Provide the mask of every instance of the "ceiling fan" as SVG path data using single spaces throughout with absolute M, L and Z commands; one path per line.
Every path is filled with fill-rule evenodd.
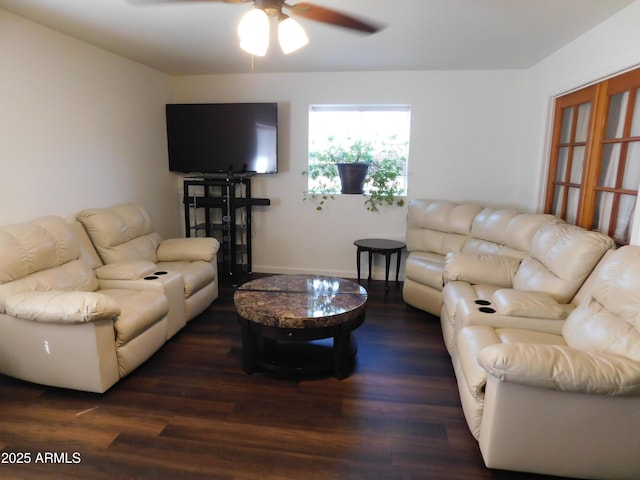
M 288 16 L 291 15 L 360 32 L 366 34 L 376 33 L 382 29 L 382 25 L 369 21 L 332 9 L 305 2 L 290 4 L 283 0 L 127 0 L 132 4 L 145 4 L 201 2 L 231 3 L 236 4 L 253 3 L 254 8 L 243 16 L 238 27 L 241 48 L 252 55 L 265 56 L 269 43 L 269 18 L 275 18 L 278 24 L 278 32 L 279 42 L 285 54 L 290 53 L 302 47 L 308 43 L 308 38 L 305 31 L 299 23 Z

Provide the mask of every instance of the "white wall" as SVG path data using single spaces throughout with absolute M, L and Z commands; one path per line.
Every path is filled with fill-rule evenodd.
M 393 103 L 410 104 L 412 108 L 412 132 L 409 165 L 409 199 L 425 197 L 475 201 L 490 205 L 504 205 L 529 210 L 535 206 L 521 202 L 516 179 L 520 176 L 521 141 L 526 71 L 454 71 L 450 72 L 400 72 L 224 75 L 174 78 L 174 95 L 172 100 L 177 103 L 278 101 L 280 117 L 280 160 L 279 174 L 255 178 L 254 195 L 271 198 L 272 206 L 258 208 L 254 218 L 253 268 L 257 272 L 303 272 L 355 276 L 355 239 L 366 237 L 404 238 L 406 223 L 406 208 L 388 208 L 379 213 L 366 212 L 362 196 L 342 195 L 329 202 L 324 211 L 317 212 L 314 205 L 302 200 L 307 178 L 300 173 L 306 169 L 308 114 L 309 104 L 336 103 Z M 379 278 L 383 273 L 382 264 L 378 261 L 373 276 Z
M 137 201 L 148 207 L 160 232 L 167 235 L 179 233 L 180 211 L 177 204 L 176 176 L 168 174 L 164 116 L 164 105 L 170 93 L 170 80 L 168 76 L 28 21 L 0 9 L 0 170 L 2 181 L 0 192 L 0 224 L 19 222 L 50 214 L 70 217 L 83 208 L 108 206 L 122 202 Z

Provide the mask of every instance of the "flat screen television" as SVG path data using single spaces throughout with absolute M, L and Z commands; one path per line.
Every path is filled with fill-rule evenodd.
M 170 171 L 186 173 L 209 174 L 276 173 L 278 168 L 278 158 L 277 103 L 217 103 L 213 104 L 166 104 L 166 113 L 169 166 Z

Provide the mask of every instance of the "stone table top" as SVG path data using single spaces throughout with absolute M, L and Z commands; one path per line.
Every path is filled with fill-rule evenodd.
M 240 286 L 234 295 L 234 304 L 239 315 L 247 320 L 264 325 L 282 328 L 314 328 L 334 326 L 356 318 L 365 312 L 368 295 L 366 289 L 355 282 L 335 277 L 312 275 L 275 275 L 254 280 Z

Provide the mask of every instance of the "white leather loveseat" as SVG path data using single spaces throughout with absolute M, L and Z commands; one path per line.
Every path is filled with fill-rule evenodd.
M 498 255 L 508 263 L 513 258 L 516 263 L 528 254 L 533 236 L 542 226 L 559 221 L 553 215 L 521 213 L 511 209 L 490 208 L 470 203 L 458 203 L 445 200 L 417 199 L 411 201 L 408 207 L 406 242 L 408 254 L 405 266 L 405 280 L 403 286 L 403 297 L 406 303 L 437 316 L 441 313 L 442 305 L 443 275 L 445 256 L 451 252 L 460 252 L 471 255 L 480 254 L 491 254 Z
M 162 239 L 155 230 L 150 216 L 144 207 L 136 204 L 124 204 L 108 208 L 83 210 L 76 217 L 84 229 L 75 226 L 85 248 L 88 261 L 104 284 L 113 287 L 125 285 L 131 288 L 161 288 L 170 301 L 170 321 L 169 336 L 173 335 L 189 321 L 204 311 L 218 296 L 217 252 L 220 244 L 213 238 L 186 238 Z M 135 286 L 128 282 L 133 279 L 139 279 Z M 178 293 L 173 284 L 180 284 Z
M 115 289 L 104 289 L 92 270 L 81 257 L 80 246 L 69 223 L 60 217 L 49 216 L 35 221 L 0 228 L 0 373 L 41 384 L 95 392 L 102 392 L 135 369 L 157 351 L 166 342 L 168 303 L 166 297 L 158 291 L 121 288 Z
M 558 335 L 514 326 L 469 325 L 458 331 L 456 351 L 459 367 L 456 372 L 466 414 L 473 411 L 470 425 L 478 440 L 487 467 L 582 478 L 605 479 L 637 479 L 640 475 L 640 456 L 638 452 L 640 436 L 640 246 L 626 246 L 614 251 L 609 251 L 589 280 L 587 291 L 577 307 L 568 316 Z

